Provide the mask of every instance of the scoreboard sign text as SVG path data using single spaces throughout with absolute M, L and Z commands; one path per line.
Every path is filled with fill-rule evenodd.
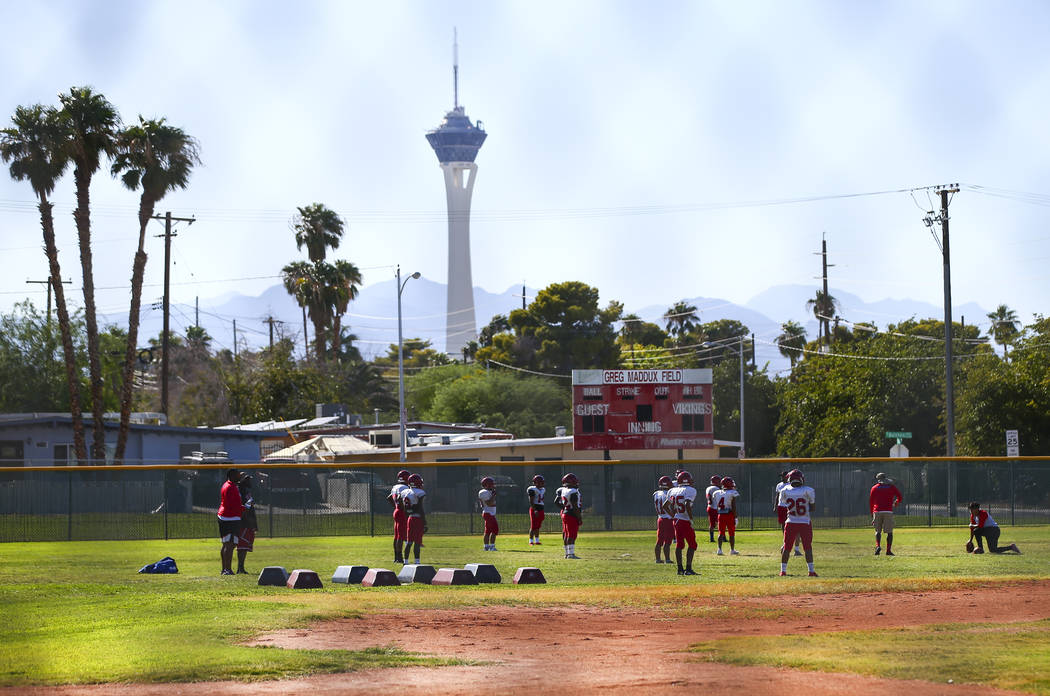
M 574 450 L 666 449 L 709 449 L 713 447 L 712 374 L 711 369 L 610 369 L 606 370 L 576 370 L 572 371 L 574 439 Z

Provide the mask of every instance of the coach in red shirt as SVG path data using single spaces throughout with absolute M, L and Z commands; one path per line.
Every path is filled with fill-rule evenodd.
M 220 505 L 218 511 L 218 518 L 219 534 L 222 544 L 220 552 L 222 567 L 221 575 L 233 575 L 232 562 L 234 551 L 238 541 L 238 535 L 241 525 L 241 519 L 244 509 L 242 499 L 237 484 L 241 475 L 236 468 L 230 468 L 227 472 L 227 479 L 222 486 L 220 493 Z
M 872 524 L 875 529 L 876 546 L 874 552 L 877 557 L 881 552 L 881 535 L 884 530 L 887 538 L 886 555 L 893 556 L 892 548 L 894 521 L 894 509 L 902 500 L 902 494 L 885 473 L 877 473 L 875 485 L 871 488 L 869 496 L 869 504 L 872 515 Z

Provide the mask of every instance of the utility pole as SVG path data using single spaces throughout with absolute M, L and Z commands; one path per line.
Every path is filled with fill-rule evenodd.
M 829 297 L 828 278 L 827 248 L 826 241 L 822 232 L 822 271 L 823 293 L 825 300 Z M 821 323 L 826 343 L 830 344 L 831 335 L 829 330 L 830 326 L 829 320 L 826 317 L 821 319 Z
M 937 188 L 940 198 L 941 207 L 939 214 L 935 215 L 933 211 L 929 211 L 923 221 L 930 230 L 942 253 L 944 297 L 945 364 L 946 388 L 945 392 L 946 406 L 946 431 L 947 441 L 946 452 L 948 457 L 955 456 L 955 436 L 953 390 L 953 334 L 951 300 L 949 219 L 948 209 L 951 195 L 959 192 L 958 184 L 949 184 Z M 934 226 L 940 223 L 942 237 L 938 240 Z
M 307 315 L 306 306 L 302 305 L 304 337 L 304 361 L 308 363 L 310 358 L 309 354 L 309 350 L 307 326 Z
M 269 315 L 263 322 L 269 325 L 269 347 L 272 351 L 274 344 L 274 329 L 273 325 L 276 323 L 283 323 L 282 321 L 276 319 Z
M 162 348 L 161 412 L 167 415 L 169 394 L 168 386 L 169 364 L 169 348 L 170 280 L 170 256 L 171 238 L 176 235 L 172 229 L 172 222 L 186 222 L 192 225 L 196 218 L 173 217 L 169 211 L 162 217 L 154 214 L 153 219 L 164 220 L 165 224 L 165 231 L 163 235 L 156 235 L 163 237 L 165 241 L 163 313 Z
M 200 324 L 199 323 L 199 296 L 195 296 L 195 326 L 199 328 Z
M 26 280 L 26 284 L 46 284 L 47 288 L 47 323 L 50 327 L 51 321 L 52 291 L 52 283 L 50 277 L 46 280 Z M 67 280 L 65 281 L 60 281 L 64 284 L 71 284 L 72 281 Z
M 236 319 L 233 319 L 233 354 L 236 360 L 238 352 L 237 343 L 237 326 Z

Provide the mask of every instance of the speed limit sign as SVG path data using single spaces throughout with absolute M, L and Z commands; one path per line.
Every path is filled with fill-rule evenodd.
M 1017 430 L 1006 430 L 1006 456 L 1011 457 L 1019 456 L 1019 438 Z

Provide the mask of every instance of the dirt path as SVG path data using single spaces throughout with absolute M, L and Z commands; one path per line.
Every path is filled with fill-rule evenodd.
M 373 694 L 388 688 L 402 694 L 510 694 L 523 693 L 624 694 L 682 692 L 705 688 L 757 696 L 801 689 L 809 696 L 840 694 L 906 694 L 913 696 L 956 694 L 967 687 L 918 681 L 886 680 L 847 674 L 805 672 L 763 667 L 737 667 L 693 661 L 683 650 L 694 643 L 714 638 L 724 632 L 752 635 L 785 634 L 911 626 L 934 623 L 1031 621 L 1050 617 L 1050 582 L 1033 582 L 985 589 L 888 594 L 874 593 L 748 598 L 725 602 L 699 600 L 691 605 L 688 617 L 675 617 L 651 611 L 583 608 L 529 608 L 493 607 L 484 609 L 415 611 L 320 623 L 310 629 L 284 630 L 262 635 L 250 644 L 287 648 L 350 649 L 392 645 L 414 652 L 490 662 L 480 666 L 380 670 L 253 684 L 231 682 L 170 685 L 109 685 L 20 690 L 20 694 L 167 696 L 172 694 L 237 696 L 257 693 L 321 696 L 340 694 Z M 981 694 L 1012 693 L 984 689 Z

